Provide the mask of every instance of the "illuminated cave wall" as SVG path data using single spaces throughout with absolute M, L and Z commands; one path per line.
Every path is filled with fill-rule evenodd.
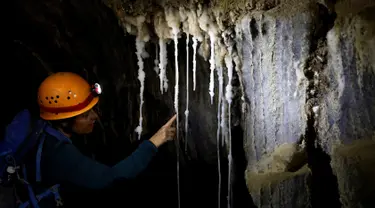
M 227 154 L 231 153 L 233 160 L 232 166 L 233 206 L 243 207 L 240 202 L 250 195 L 256 207 L 305 207 L 309 204 L 319 208 L 331 203 L 330 207 L 370 207 L 373 202 L 375 185 L 372 177 L 374 173 L 374 121 L 375 101 L 373 89 L 375 81 L 374 35 L 375 31 L 374 3 L 366 1 L 237 1 L 188 2 L 184 1 L 107 1 L 94 3 L 87 1 L 74 2 L 49 0 L 33 4 L 22 1 L 14 1 L 16 27 L 11 29 L 11 39 L 16 60 L 24 60 L 24 65 L 17 63 L 20 68 L 32 68 L 27 73 L 34 73 L 35 79 L 22 82 L 27 88 L 31 99 L 38 82 L 51 71 L 74 71 L 92 80 L 98 80 L 103 84 L 104 94 L 100 103 L 101 121 L 96 134 L 78 142 L 86 154 L 110 165 L 127 155 L 121 148 L 137 142 L 140 130 L 145 138 L 157 130 L 175 111 L 177 105 L 179 111 L 181 183 L 181 206 L 200 206 L 217 207 L 217 147 L 221 152 L 222 184 L 221 202 L 225 207 L 227 194 L 228 172 Z M 166 202 L 157 197 L 155 203 L 176 207 L 176 151 L 174 143 L 170 143 L 161 150 L 154 176 L 153 185 L 169 187 L 174 198 Z M 189 112 L 187 133 L 185 129 L 185 113 L 187 100 L 186 63 L 186 34 L 189 34 Z M 12 99 L 22 101 L 16 89 L 8 94 Z M 178 94 L 176 94 L 176 51 L 179 75 Z M 144 100 L 142 111 L 143 123 L 139 124 L 140 97 Z M 140 94 L 143 78 L 139 79 L 139 70 L 144 73 L 144 91 Z M 239 187 L 246 183 L 248 192 L 245 197 Z M 194 64 L 196 68 L 196 77 L 194 81 Z M 154 187 L 144 193 L 151 194 Z M 232 100 L 230 110 L 228 100 Z M 16 77 L 16 71 L 10 76 Z

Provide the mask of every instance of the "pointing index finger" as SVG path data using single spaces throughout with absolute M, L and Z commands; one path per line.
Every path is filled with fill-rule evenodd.
M 176 114 L 163 126 L 167 127 L 171 126 L 176 119 L 177 115 Z

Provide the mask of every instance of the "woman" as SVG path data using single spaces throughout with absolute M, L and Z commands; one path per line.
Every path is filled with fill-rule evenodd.
M 130 179 L 134 178 L 146 168 L 153 157 L 157 152 L 157 148 L 169 140 L 174 138 L 176 129 L 172 125 L 176 119 L 176 115 L 171 118 L 159 131 L 148 140 L 143 141 L 135 151 L 127 158 L 112 167 L 101 164 L 83 155 L 69 140 L 73 134 L 82 135 L 91 133 L 98 117 L 92 108 L 97 104 L 101 90 L 99 85 L 90 86 L 84 79 L 76 74 L 69 72 L 59 72 L 48 77 L 41 83 L 38 93 L 38 101 L 40 109 L 40 117 L 50 123 L 53 128 L 66 138 L 65 142 L 58 139 L 55 135 L 47 133 L 44 139 L 43 150 L 41 156 L 41 183 L 33 183 L 31 182 L 36 195 L 42 190 L 55 184 L 70 185 L 78 186 L 91 189 L 100 189 L 105 188 L 113 184 L 116 180 L 123 179 Z M 35 156 L 30 156 L 30 161 L 26 164 L 27 178 L 34 178 L 38 171 L 35 171 Z M 57 205 L 53 203 L 53 205 L 42 201 L 40 207 L 53 207 Z M 56 203 L 61 206 L 59 198 Z M 37 151 L 30 154 L 38 154 Z

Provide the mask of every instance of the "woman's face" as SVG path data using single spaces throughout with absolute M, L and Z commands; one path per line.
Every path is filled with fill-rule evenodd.
M 75 120 L 74 121 L 72 129 L 76 134 L 80 134 L 80 135 L 84 134 L 88 134 L 92 132 L 94 127 L 95 121 L 97 120 L 98 116 L 96 112 L 92 109 L 90 109 L 90 110 L 80 115 L 76 116 Z

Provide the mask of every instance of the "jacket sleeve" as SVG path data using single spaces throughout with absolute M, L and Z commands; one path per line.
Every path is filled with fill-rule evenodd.
M 146 139 L 139 146 L 130 156 L 111 167 L 100 163 L 84 155 L 72 144 L 63 144 L 51 146 L 46 144 L 44 152 L 46 152 L 43 166 L 45 167 L 45 173 L 50 178 L 57 181 L 59 183 L 67 182 L 82 187 L 92 189 L 100 189 L 108 187 L 115 181 L 119 179 L 130 179 L 134 178 L 146 168 L 153 157 L 157 153 L 157 149 L 155 145 Z

